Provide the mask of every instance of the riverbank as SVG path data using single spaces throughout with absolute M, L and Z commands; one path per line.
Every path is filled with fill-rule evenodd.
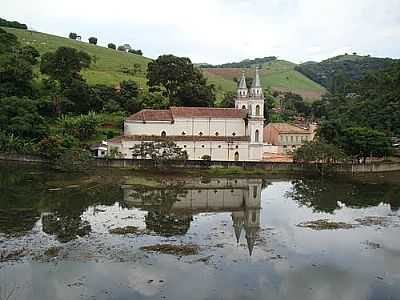
M 149 160 L 113 159 L 96 158 L 91 163 L 92 167 L 109 168 L 116 168 L 140 170 L 168 169 L 168 171 L 174 170 L 181 171 L 183 170 L 188 173 L 195 172 L 210 173 L 210 175 L 259 175 L 273 173 L 319 173 L 323 170 L 324 173 L 353 174 L 368 173 L 400 172 L 400 163 L 396 162 L 377 162 L 365 164 L 331 164 L 333 165 L 319 164 L 289 163 L 279 162 L 263 162 L 241 161 L 202 161 L 194 160 L 169 162 L 162 167 L 155 167 L 153 161 Z M 0 154 L 0 161 L 8 161 L 39 164 L 49 164 L 51 162 L 36 156 L 12 154 Z

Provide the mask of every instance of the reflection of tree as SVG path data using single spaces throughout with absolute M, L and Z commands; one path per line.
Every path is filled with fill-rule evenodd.
M 11 208 L 7 209 L 0 209 L 0 232 L 10 235 L 20 235 L 25 233 L 31 231 L 35 224 L 40 218 L 40 214 L 37 210 L 30 208 Z
M 152 189 L 142 188 L 131 190 L 130 197 L 134 198 L 136 203 L 141 202 L 141 206 L 145 207 L 148 212 L 145 219 L 147 229 L 151 230 L 161 235 L 166 236 L 179 235 L 184 234 L 188 231 L 192 219 L 192 215 L 179 215 L 172 212 L 172 208 L 175 202 L 179 201 L 179 197 L 184 197 L 187 193 L 187 191 L 182 189 L 182 184 L 175 184 L 159 189 Z
M 42 217 L 43 229 L 44 233 L 55 235 L 58 240 L 63 243 L 70 241 L 74 239 L 78 236 L 82 237 L 90 233 L 91 229 L 90 223 L 86 221 L 82 221 L 80 215 L 69 215 L 71 216 L 55 213 L 57 214 L 47 214 Z
M 191 221 L 193 220 L 192 215 L 185 215 L 165 214 L 161 213 L 158 211 L 149 211 L 145 219 L 146 224 L 146 228 L 155 232 L 163 236 L 184 235 L 189 230 Z
M 76 238 L 84 236 L 91 232 L 91 227 L 89 222 L 82 220 L 81 216 L 90 206 L 101 205 L 111 205 L 121 198 L 121 192 L 117 185 L 97 185 L 86 188 L 72 190 L 70 191 L 61 191 L 54 193 L 54 197 L 48 198 L 44 205 L 48 213 L 42 216 L 43 230 L 44 232 L 55 235 L 60 242 L 67 242 Z
M 81 215 L 91 206 L 100 205 L 111 205 L 122 198 L 122 192 L 118 184 L 113 182 L 102 182 L 99 176 L 88 178 L 73 174 L 58 173 L 50 171 L 43 172 L 38 168 L 15 167 L 13 164 L 7 165 L 0 164 L 0 232 L 16 235 L 24 234 L 30 231 L 39 219 L 41 211 L 47 212 L 43 217 L 43 231 L 50 234 L 54 234 L 62 242 L 87 234 L 90 230 L 89 224 L 81 219 Z M 49 191 L 48 180 L 58 183 L 61 191 Z M 80 187 L 68 188 L 72 183 L 80 185 Z
M 296 201 L 301 205 L 311 207 L 316 211 L 331 213 L 340 207 L 338 202 L 344 203 L 348 207 L 360 208 L 379 205 L 381 203 L 389 203 L 395 207 L 397 202 L 390 199 L 398 199 L 400 194 L 400 188 L 382 184 L 378 185 L 356 182 L 346 182 L 334 180 L 314 179 L 303 179 L 292 181 L 292 190 L 286 193 L 286 197 L 291 198 Z

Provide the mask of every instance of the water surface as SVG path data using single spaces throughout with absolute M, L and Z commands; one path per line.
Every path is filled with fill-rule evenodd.
M 0 165 L 0 299 L 55 299 L 347 299 L 400 299 L 400 191 L 399 174 L 361 178 L 260 177 L 246 178 L 194 178 L 176 176 L 148 177 L 127 172 L 105 170 L 82 175 L 57 173 L 48 170 L 10 165 Z M 141 247 L 158 244 L 195 245 L 199 247 L 199 254 L 183 256 L 143 251 Z M 302 223 L 322 219 L 352 225 L 351 229 L 317 230 L 296 226 Z M 110 229 L 137 226 L 137 233 L 123 235 L 111 234 Z M 57 248 L 56 255 L 49 255 L 48 249 Z

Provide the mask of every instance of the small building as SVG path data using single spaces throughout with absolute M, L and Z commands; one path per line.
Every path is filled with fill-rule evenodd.
M 90 149 L 93 155 L 93 156 L 102 158 L 106 156 L 108 152 L 108 145 L 107 141 L 102 141 L 101 143 L 97 144 L 91 146 Z
M 311 141 L 314 139 L 316 126 L 310 126 L 307 128 L 303 128 L 293 125 L 286 123 L 269 123 L 264 129 L 264 138 L 265 142 L 271 145 L 275 146 L 276 153 L 281 154 L 287 154 L 291 153 L 295 150 L 303 145 L 307 141 Z

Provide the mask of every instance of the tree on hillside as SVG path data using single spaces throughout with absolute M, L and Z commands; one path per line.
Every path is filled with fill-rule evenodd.
M 118 46 L 117 50 L 122 52 L 126 52 L 127 50 L 123 45 L 119 45 L 121 46 Z
M 33 76 L 33 67 L 37 62 L 37 58 L 39 55 L 38 51 L 33 46 L 27 46 L 21 47 L 15 35 L 8 33 L 0 28 L 0 97 L 15 96 L 20 96 L 18 97 L 26 96 L 30 97 L 34 95 L 34 89 L 32 84 Z
M 90 44 L 92 44 L 96 45 L 98 40 L 96 37 L 90 37 L 88 40 Z
M 120 105 L 127 111 L 131 113 L 138 112 L 141 108 L 141 103 L 139 99 L 138 98 L 139 92 L 139 88 L 136 82 L 129 80 L 125 80 L 127 81 L 122 81 L 120 84 L 119 99 Z
M 138 55 L 143 55 L 142 51 L 139 49 L 137 50 L 133 49 L 129 49 L 128 52 L 131 53 Z
M 73 48 L 61 47 L 54 52 L 49 52 L 42 55 L 40 69 L 42 73 L 49 76 L 50 80 L 57 81 L 59 85 L 55 85 L 60 93 L 59 98 L 65 97 L 67 101 L 63 101 L 64 106 L 60 108 L 62 113 L 68 112 L 86 113 L 91 109 L 90 96 L 90 91 L 88 86 L 80 73 L 81 70 L 90 66 L 91 58 L 86 52 L 80 51 Z
M 7 27 L 21 29 L 28 29 L 27 25 L 22 23 L 20 23 L 16 21 L 8 21 L 4 19 L 0 18 L 0 27 Z
M 14 34 L 10 33 L 9 33 L 1 28 L 0 29 L 0 54 L 9 53 L 15 50 L 19 45 L 19 43 L 17 38 Z
M 40 70 L 43 74 L 49 75 L 52 79 L 60 81 L 63 86 L 67 86 L 70 85 L 73 79 L 81 80 L 82 78 L 80 72 L 82 69 L 89 68 L 91 61 L 90 55 L 83 51 L 79 51 L 73 48 L 65 47 L 60 47 L 54 52 L 48 52 L 42 55 Z
M 131 45 L 126 43 L 126 44 L 121 45 L 126 49 L 124 50 L 128 51 L 132 49 Z
M 179 57 L 171 55 L 163 55 L 148 64 L 148 71 L 147 75 L 148 83 L 151 92 L 160 91 L 169 99 L 170 105 L 185 106 L 212 106 L 215 98 L 213 85 L 207 85 L 207 81 L 199 69 L 196 69 L 191 62 L 189 58 Z
M 75 40 L 76 40 L 78 36 L 77 33 L 72 32 L 69 34 L 69 38 Z
M 109 43 L 107 46 L 108 48 L 116 50 L 114 49 L 116 49 L 116 45 L 113 43 Z

